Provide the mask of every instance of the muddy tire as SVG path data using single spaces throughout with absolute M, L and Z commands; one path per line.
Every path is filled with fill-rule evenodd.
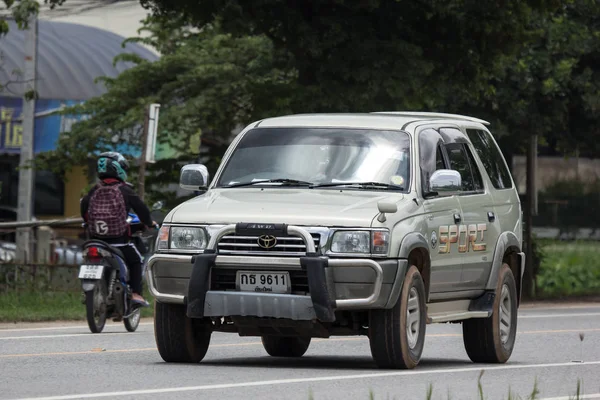
M 206 354 L 209 347 L 212 330 L 212 326 L 209 320 L 205 319 L 194 319 L 186 317 L 186 308 L 182 305 L 162 303 L 155 301 L 155 315 L 154 324 L 155 338 L 158 350 L 163 360 L 167 362 L 188 363 L 197 363 L 201 361 Z
M 489 318 L 467 320 L 462 322 L 463 332 L 463 341 L 467 354 L 472 361 L 478 363 L 505 363 L 510 358 L 515 344 L 517 325 L 517 293 L 515 279 L 508 265 L 504 263 L 500 270 L 492 314 Z
M 369 336 L 371 352 L 374 360 L 379 368 L 411 369 L 417 366 L 420 361 L 423 350 L 426 330 L 426 317 L 425 288 L 423 280 L 416 266 L 411 266 L 406 274 L 400 295 L 394 307 L 390 309 L 372 310 L 370 314 L 369 329 Z
M 311 337 L 295 337 L 273 336 L 263 336 L 261 339 L 263 346 L 269 355 L 275 357 L 299 357 L 303 356 L 309 347 L 311 341 Z

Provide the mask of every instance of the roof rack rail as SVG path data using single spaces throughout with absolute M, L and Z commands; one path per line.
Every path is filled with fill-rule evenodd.
M 370 112 L 373 114 L 383 114 L 405 116 L 425 117 L 440 118 L 453 119 L 466 120 L 481 123 L 485 125 L 490 125 L 489 122 L 481 119 L 467 116 L 456 114 L 445 113 L 429 112 L 421 112 L 399 111 L 381 111 L 377 112 Z

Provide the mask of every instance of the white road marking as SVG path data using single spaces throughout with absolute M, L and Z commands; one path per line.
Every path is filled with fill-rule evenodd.
M 0 333 L 9 332 L 16 332 L 39 331 L 51 331 L 56 330 L 79 329 L 89 329 L 87 325 L 72 325 L 74 326 L 52 327 L 25 328 L 14 328 L 4 329 L 0 328 Z M 122 324 L 106 324 L 105 327 L 122 327 Z M 138 326 L 153 325 L 153 322 L 140 322 Z
M 24 336 L 20 336 L 4 337 L 0 336 L 0 340 L 10 340 L 33 339 L 59 338 L 66 337 L 83 337 L 96 338 L 115 335 L 132 335 L 128 332 L 107 332 L 99 334 L 85 333 L 70 334 L 48 335 L 42 335 Z
M 523 315 L 519 315 L 520 320 L 521 319 L 542 318 L 560 318 L 577 317 L 600 316 L 600 312 L 596 313 L 584 313 L 562 314 L 541 314 Z
M 47 397 L 36 397 L 13 399 L 11 400 L 66 400 L 88 398 L 94 398 L 128 396 L 150 394 L 170 393 L 211 390 L 280 385 L 302 383 L 336 381 L 345 380 L 368 379 L 386 377 L 452 373 L 489 371 L 500 370 L 564 367 L 573 367 L 593 365 L 599 365 L 600 361 L 591 361 L 583 363 L 574 363 L 570 362 L 562 363 L 531 364 L 517 365 L 504 365 L 493 367 L 445 368 L 441 369 L 418 369 L 389 372 L 357 374 L 349 375 L 338 375 L 322 377 L 316 377 L 259 381 L 208 385 L 136 390 L 80 394 L 51 396 Z
M 550 305 L 544 304 L 540 304 L 522 303 L 519 309 L 528 310 L 546 310 L 569 309 L 596 309 L 600 308 L 597 301 L 594 302 L 580 303 L 569 304 L 571 303 L 563 304 L 556 304 Z
M 587 394 L 579 395 L 579 397 L 576 397 L 576 395 L 565 396 L 559 397 L 546 398 L 538 399 L 541 400 L 572 400 L 576 398 L 581 399 L 600 399 L 600 393 L 597 393 L 593 394 Z

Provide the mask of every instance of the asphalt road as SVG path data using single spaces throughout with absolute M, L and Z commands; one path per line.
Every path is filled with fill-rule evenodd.
M 600 399 L 600 304 L 578 304 L 567 306 L 528 306 L 520 309 L 516 349 L 508 363 L 500 365 L 477 365 L 470 362 L 463 347 L 460 324 L 428 325 L 423 361 L 416 369 L 408 371 L 378 370 L 372 362 L 367 338 L 363 337 L 339 337 L 313 341 L 306 355 L 300 359 L 278 359 L 267 356 L 258 338 L 243 338 L 233 334 L 214 334 L 206 359 L 200 364 L 168 364 L 162 361 L 156 349 L 151 321 L 143 321 L 136 333 L 127 333 L 122 324 L 112 324 L 101 334 L 91 334 L 82 323 L 0 325 L 0 399 L 69 399 L 92 398 L 129 399 L 310 399 L 369 399 L 371 390 L 375 399 L 425 399 L 429 384 L 433 385 L 433 399 L 478 399 L 477 381 L 481 370 L 485 370 L 481 382 L 486 399 L 507 399 L 509 390 L 524 399 L 529 397 L 537 380 L 539 393 L 537 399 L 567 399 L 575 393 L 578 379 L 582 379 L 585 399 Z M 580 342 L 580 333 L 584 334 L 584 340 Z

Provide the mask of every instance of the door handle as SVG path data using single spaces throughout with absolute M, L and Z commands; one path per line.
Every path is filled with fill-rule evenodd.
M 495 214 L 492 212 L 490 211 L 486 214 L 488 214 L 488 220 L 491 222 L 495 221 Z
M 456 224 L 457 222 L 457 224 L 461 222 L 461 218 L 460 214 L 456 213 L 454 215 L 454 220 Z

